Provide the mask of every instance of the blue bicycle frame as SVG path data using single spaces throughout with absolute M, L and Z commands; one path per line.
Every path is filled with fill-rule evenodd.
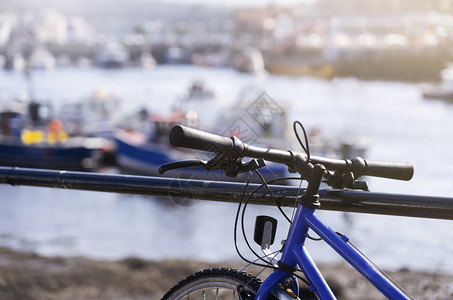
M 289 267 L 295 267 L 298 265 L 310 283 L 309 288 L 316 294 L 319 299 L 336 299 L 336 298 L 307 251 L 304 245 L 306 239 L 308 235 L 308 230 L 311 229 L 318 235 L 351 265 L 366 278 L 384 295 L 390 299 L 412 299 L 411 297 L 394 284 L 383 274 L 347 243 L 348 240 L 346 236 L 340 236 L 327 226 L 319 219 L 314 215 L 315 209 L 299 205 L 286 242 L 283 251 L 280 262 Z M 275 287 L 279 284 L 283 284 L 288 277 L 292 276 L 280 269 L 273 272 L 262 284 L 254 300 L 266 300 Z M 298 296 L 298 290 L 297 281 L 294 277 L 292 289 Z

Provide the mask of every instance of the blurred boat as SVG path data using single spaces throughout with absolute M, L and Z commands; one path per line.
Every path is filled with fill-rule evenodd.
M 237 53 L 234 57 L 233 62 L 233 68 L 240 72 L 253 74 L 258 75 L 262 75 L 266 74 L 266 71 L 262 54 L 259 50 L 250 48 L 246 48 Z
M 453 104 L 453 82 L 441 82 L 443 83 L 433 84 L 427 84 L 429 83 L 421 84 L 420 87 L 421 91 L 424 98 L 425 99 L 438 100 L 442 100 L 448 102 L 452 102 Z
M 101 67 L 106 68 L 122 68 L 126 66 L 129 61 L 129 55 L 126 49 L 122 44 L 110 42 L 105 45 L 98 53 L 96 59 L 96 64 Z
M 203 80 L 197 79 L 192 81 L 185 92 L 179 97 L 175 101 L 173 105 L 175 111 L 180 112 L 191 117 L 191 120 L 196 120 L 196 124 L 193 124 L 193 127 L 208 129 L 213 127 L 213 124 L 218 123 L 218 113 L 224 106 L 225 101 L 218 92 Z
M 135 117 L 131 118 L 116 131 L 114 136 L 117 146 L 117 163 L 122 172 L 137 174 L 159 176 L 157 171 L 159 166 L 165 163 L 188 159 L 202 159 L 206 161 L 212 158 L 212 154 L 172 147 L 169 143 L 169 132 L 174 125 L 179 124 L 197 128 L 223 136 L 235 136 L 248 144 L 281 149 L 298 149 L 299 146 L 292 145 L 296 139 L 291 136 L 287 120 L 287 108 L 281 101 L 277 102 L 272 99 L 260 88 L 252 86 L 244 89 L 239 93 L 237 100 L 227 106 L 217 106 L 217 111 L 206 110 L 205 106 L 201 106 L 199 115 L 197 110 L 184 110 L 178 109 L 171 113 L 164 115 L 150 114 L 145 110 L 140 111 Z M 341 144 L 341 149 L 333 148 L 331 141 L 322 138 L 318 131 L 312 131 L 310 143 L 313 155 L 332 155 L 326 151 L 341 151 L 341 155 L 355 155 L 358 150 L 367 150 L 360 147 L 354 142 Z M 170 171 L 163 175 L 169 177 L 179 177 L 212 180 L 232 180 L 245 181 L 247 174 L 242 175 L 235 179 L 226 176 L 223 171 L 207 172 L 200 168 L 190 168 Z M 266 180 L 284 177 L 289 175 L 287 168 L 280 164 L 268 163 L 268 165 L 260 170 Z M 210 118 L 214 119 L 213 126 L 207 126 L 212 122 L 205 122 L 203 114 L 210 113 Z M 259 178 L 254 173 L 251 181 L 260 182 Z M 213 101 L 194 101 L 207 104 Z
M 52 117 L 51 108 L 47 105 L 32 101 L 27 103 L 15 101 L 1 104 L 0 119 L 0 165 L 9 166 L 40 168 L 75 170 L 96 170 L 101 164 L 103 159 L 104 151 L 112 145 L 106 140 L 101 138 L 78 136 L 69 136 L 65 130 L 63 122 L 59 119 Z
M 107 138 L 111 137 L 113 130 L 122 117 L 121 106 L 122 108 L 122 100 L 116 95 L 105 89 L 96 89 L 89 95 L 75 101 L 67 101 L 59 108 L 58 116 L 65 124 L 68 134 L 75 136 L 79 135 L 95 137 L 103 137 Z
M 141 53 L 139 61 L 139 65 L 145 69 L 154 69 L 156 66 L 156 61 L 150 52 L 149 52 L 146 51 Z
M 193 159 L 199 159 L 208 160 L 214 155 L 211 153 L 202 153 L 181 148 L 175 148 L 170 145 L 168 141 L 169 132 L 174 125 L 179 124 L 184 124 L 191 125 L 191 121 L 186 118 L 182 113 L 173 113 L 165 116 L 159 115 L 150 116 L 148 124 L 152 130 L 147 132 L 140 130 L 136 130 L 129 128 L 119 128 L 115 134 L 115 140 L 117 144 L 117 164 L 123 173 L 128 173 L 155 176 L 163 176 L 157 171 L 160 165 L 178 160 Z M 241 174 L 236 178 L 232 178 L 225 175 L 223 170 L 218 170 L 210 172 L 206 171 L 201 168 L 184 168 L 186 169 L 171 170 L 162 175 L 166 177 L 198 179 L 206 180 L 243 181 L 247 179 L 248 174 Z M 264 178 L 268 180 L 287 176 L 287 170 L 285 166 L 272 163 L 260 170 Z M 260 182 L 259 177 L 254 173 L 251 181 Z
M 279 149 L 302 149 L 298 143 L 290 123 L 287 118 L 293 104 L 280 100 L 276 101 L 270 97 L 261 87 L 253 86 L 244 87 L 239 93 L 235 102 L 229 108 L 224 110 L 216 123 L 221 125 L 212 130 L 226 136 L 232 135 L 236 136 L 245 142 L 262 146 Z M 307 131 L 311 155 L 347 159 L 359 156 L 364 158 L 370 142 L 369 139 L 359 136 L 352 132 L 347 133 L 339 138 L 328 135 L 321 130 L 322 126 L 312 125 Z M 301 134 L 300 127 L 298 132 Z
M 56 62 L 55 58 L 52 53 L 45 48 L 41 47 L 36 47 L 32 52 L 28 61 L 28 68 L 33 69 L 52 70 L 56 67 Z
M 188 102 L 204 100 L 214 100 L 216 96 L 213 90 L 207 87 L 206 83 L 204 81 L 200 80 L 194 80 L 189 87 L 186 94 L 182 97 L 180 101 L 183 102 Z
M 190 64 L 191 62 L 191 56 L 189 52 L 189 51 L 182 47 L 178 46 L 170 46 L 165 50 L 164 57 L 164 63 L 167 64 Z
M 18 53 L 7 53 L 5 57 L 4 68 L 7 70 L 17 71 L 21 71 L 25 69 L 27 64 L 25 59 L 22 54 Z
M 98 138 L 87 138 L 83 137 L 69 138 L 63 143 L 50 143 L 40 139 L 44 134 L 38 131 L 32 131 L 31 134 L 35 134 L 41 141 L 30 144 L 26 144 L 19 138 L 0 136 L 0 165 L 5 166 L 53 169 L 63 170 L 84 171 L 91 171 L 96 170 L 101 166 L 103 159 L 103 147 L 106 140 Z

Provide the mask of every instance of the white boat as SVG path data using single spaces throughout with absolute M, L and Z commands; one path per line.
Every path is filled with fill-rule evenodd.
M 145 50 L 140 56 L 140 66 L 146 69 L 154 69 L 156 66 L 156 61 L 150 52 L 146 52 Z
M 421 84 L 420 87 L 424 99 L 435 100 L 442 100 L 448 102 L 453 102 L 453 82 L 449 83 L 443 82 L 442 83 L 436 84 Z
M 5 59 L 4 68 L 8 70 L 17 71 L 21 71 L 25 69 L 27 64 L 26 61 L 21 53 L 14 53 L 12 54 L 6 55 Z
M 97 136 L 110 137 L 113 129 L 120 120 L 122 116 L 121 109 L 122 102 L 119 97 L 106 90 L 100 89 L 94 91 L 91 95 L 73 102 L 68 101 L 60 107 L 59 116 L 65 123 L 68 132 L 72 135 Z
M 37 47 L 32 52 L 28 61 L 28 68 L 33 69 L 53 70 L 56 66 L 56 62 L 55 58 L 51 52 L 46 49 L 42 47 Z
M 233 59 L 233 66 L 236 70 L 240 72 L 249 73 L 257 75 L 262 75 L 267 73 L 265 69 L 264 59 L 262 54 L 259 50 L 250 48 L 246 48 L 235 55 Z
M 108 43 L 101 49 L 96 58 L 96 62 L 98 66 L 106 68 L 121 68 L 126 66 L 129 60 L 129 55 L 125 47 L 119 43 L 115 43 L 111 42 L 112 43 Z

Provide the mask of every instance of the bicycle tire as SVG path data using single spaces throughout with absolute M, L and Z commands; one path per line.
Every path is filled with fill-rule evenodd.
M 202 299 L 239 299 L 237 295 L 237 285 L 242 284 L 250 295 L 255 296 L 261 284 L 261 280 L 253 275 L 230 268 L 214 268 L 204 270 L 191 275 L 181 281 L 163 296 L 162 300 L 182 300 L 189 299 L 193 300 Z

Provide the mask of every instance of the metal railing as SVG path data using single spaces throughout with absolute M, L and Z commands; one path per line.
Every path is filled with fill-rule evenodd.
M 50 170 L 9 167 L 0 167 L 0 183 L 3 184 L 32 186 L 68 189 L 133 194 L 172 198 L 191 198 L 199 200 L 206 200 L 238 203 L 246 187 L 245 183 L 212 181 L 126 175 Z M 392 215 L 444 219 L 453 219 L 453 198 L 408 195 L 344 190 L 321 189 L 319 193 L 321 205 L 321 209 L 339 211 Z M 297 196 L 301 194 L 304 190 L 294 186 L 269 185 L 274 197 L 283 206 L 294 206 Z M 250 184 L 245 193 L 245 199 L 250 198 L 248 203 L 262 205 L 276 205 L 266 189 L 258 184 Z

